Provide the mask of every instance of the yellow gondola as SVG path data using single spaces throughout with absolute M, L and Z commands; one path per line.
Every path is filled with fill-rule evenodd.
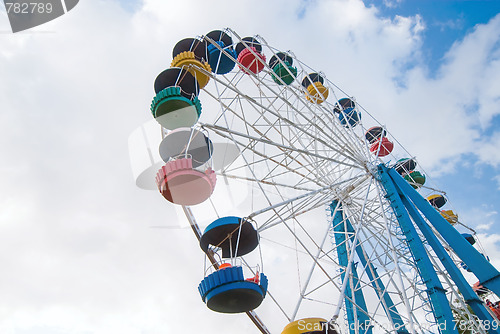
M 336 325 L 328 323 L 328 321 L 322 318 L 305 318 L 292 322 L 285 327 L 281 334 L 323 334 L 327 333 L 332 334 L 337 334 Z

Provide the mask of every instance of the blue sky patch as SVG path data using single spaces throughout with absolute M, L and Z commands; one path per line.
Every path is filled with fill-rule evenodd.
M 436 73 L 443 60 L 443 57 L 455 41 L 459 41 L 477 25 L 486 23 L 500 12 L 500 1 L 494 0 L 486 0 L 464 1 L 444 0 L 440 1 L 430 0 L 417 0 L 419 1 L 402 0 L 398 2 L 391 0 L 392 6 L 388 6 L 385 4 L 387 0 L 364 0 L 365 4 L 368 6 L 374 5 L 378 8 L 382 17 L 409 16 L 420 15 L 424 21 L 426 29 L 423 33 L 423 51 L 424 61 L 429 67 L 430 76 Z

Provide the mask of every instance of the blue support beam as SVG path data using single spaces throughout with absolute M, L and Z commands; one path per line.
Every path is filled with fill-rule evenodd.
M 450 224 L 446 221 L 436 209 L 414 189 L 393 169 L 389 169 L 382 165 L 378 168 L 385 169 L 384 173 L 388 173 L 393 181 L 407 196 L 422 213 L 446 241 L 448 244 L 460 258 L 475 275 L 483 286 L 500 296 L 500 272 L 477 250 Z
M 364 326 L 371 323 L 367 315 L 367 309 L 364 295 L 360 289 L 356 289 L 353 295 L 350 282 L 347 282 L 345 294 L 345 305 L 349 326 L 350 333 L 353 334 L 357 333 L 356 328 L 358 328 L 360 334 L 372 334 L 372 326 Z M 331 203 L 332 215 L 338 205 L 338 208 L 334 216 L 333 221 L 335 240 L 337 247 L 337 253 L 340 265 L 344 267 L 348 267 L 348 261 L 349 255 L 347 249 L 348 238 L 346 238 L 347 233 L 346 233 L 342 211 L 337 201 Z M 359 280 L 355 264 L 351 268 L 352 287 L 357 287 Z M 345 276 L 345 270 L 341 275 L 342 281 L 350 278 Z M 355 301 L 357 306 L 354 306 L 351 300 Z
M 424 247 L 403 203 L 395 185 L 388 173 L 388 168 L 383 165 L 378 165 L 378 173 L 381 182 L 386 192 L 386 196 L 397 218 L 414 260 L 417 265 L 417 269 L 426 286 L 430 302 L 440 333 L 445 334 L 459 334 L 453 320 L 453 315 L 443 287 L 437 275 Z
M 383 301 L 382 305 L 386 314 L 391 320 L 396 330 L 397 334 L 409 334 L 404 325 L 404 322 L 398 312 L 389 294 L 387 293 L 386 288 L 382 281 L 378 275 L 376 269 L 366 255 L 359 241 L 356 247 L 356 252 L 360 261 L 366 272 L 373 288 L 378 296 L 379 300 Z M 350 233 L 354 234 L 354 229 L 348 219 L 346 219 L 347 231 Z M 355 236 L 351 235 L 350 239 L 352 240 Z
M 486 308 L 483 302 L 473 290 L 470 285 L 463 276 L 445 249 L 431 229 L 414 206 L 409 200 L 403 192 L 402 194 L 402 201 L 413 220 L 419 228 L 428 243 L 432 248 L 438 257 L 450 276 L 457 286 L 467 304 L 469 305 L 474 313 L 480 319 L 484 321 L 484 324 L 494 324 L 497 319 L 494 319 Z M 487 326 L 491 328 L 487 331 L 491 334 L 500 334 L 500 331 L 492 326 Z

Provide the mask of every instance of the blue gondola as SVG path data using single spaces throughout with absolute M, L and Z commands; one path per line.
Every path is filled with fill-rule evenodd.
M 198 289 L 203 300 L 209 308 L 215 311 L 225 313 L 238 313 L 253 310 L 261 304 L 267 292 L 268 281 L 266 276 L 258 271 L 252 273 L 253 277 L 245 279 L 242 266 L 234 266 L 227 262 L 222 264 L 214 263 L 212 269 L 216 270 L 205 277 L 199 285 Z M 200 245 L 203 251 L 208 254 L 221 251 L 223 259 L 230 259 L 233 264 L 236 258 L 247 254 L 254 250 L 259 244 L 258 234 L 251 222 L 242 218 L 229 216 L 217 219 L 206 228 L 200 239 Z
M 251 223 L 239 217 L 230 216 L 217 219 L 206 228 L 200 240 L 200 245 L 203 251 L 207 253 L 209 245 L 213 245 L 222 249 L 222 257 L 227 258 L 246 255 L 252 251 L 258 246 L 259 240 L 257 232 Z
M 233 266 L 218 270 L 209 275 L 199 284 L 198 289 L 203 300 L 211 310 L 223 313 L 237 313 L 246 312 L 255 309 L 262 303 L 267 291 L 268 281 L 266 276 L 261 272 L 257 279 L 245 279 L 243 275 L 243 270 L 241 266 Z
M 207 34 L 206 37 L 214 41 L 216 45 L 209 43 L 207 49 L 209 56 L 209 64 L 213 72 L 217 74 L 226 74 L 230 72 L 235 66 L 235 61 L 233 60 L 237 58 L 236 51 L 232 47 L 233 42 L 231 37 L 222 31 L 216 30 Z

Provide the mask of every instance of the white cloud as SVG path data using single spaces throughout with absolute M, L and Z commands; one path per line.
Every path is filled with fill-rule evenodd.
M 386 7 L 391 8 L 395 8 L 399 6 L 403 1 L 404 0 L 384 0 L 383 3 Z
M 493 226 L 493 222 L 489 222 L 489 223 L 477 225 L 475 229 L 479 231 L 487 231 Z
M 478 207 L 466 208 L 453 208 L 453 210 L 459 214 L 459 218 L 460 222 L 464 224 L 468 227 L 478 231 L 487 231 L 492 227 L 496 227 L 496 222 L 498 218 L 498 213 L 495 207 L 491 205 L 484 204 Z
M 446 21 L 436 21 L 432 22 L 432 26 L 433 25 L 440 27 L 440 31 L 444 31 L 448 29 L 454 30 L 461 29 L 464 25 L 464 19 L 463 17 L 459 17 L 454 19 L 450 19 Z
M 500 175 L 498 175 L 494 177 L 494 179 L 497 183 L 499 191 L 500 189 Z
M 498 167 L 500 164 L 500 132 L 495 132 L 491 137 L 487 137 L 484 139 L 477 142 L 477 147 L 475 151 L 481 162 L 486 163 L 494 167 Z
M 500 266 L 500 246 L 499 248 L 500 240 L 500 234 L 490 233 L 481 233 L 477 235 L 481 243 L 480 247 L 484 250 L 494 267 L 499 268 Z
M 498 90 L 492 80 L 500 74 L 498 64 L 498 35 L 492 32 L 500 27 L 500 17 L 496 16 L 488 25 L 480 25 L 461 41 L 457 41 L 446 55 L 445 62 L 438 72 L 430 74 L 424 64 L 420 64 L 405 72 L 400 73 L 404 87 L 397 95 L 382 92 L 382 96 L 392 97 L 377 100 L 370 98 L 371 110 L 377 110 L 377 118 L 383 118 L 391 131 L 401 142 L 406 143 L 410 152 L 415 152 L 424 166 L 431 166 L 435 169 L 444 162 L 466 153 L 474 153 L 480 162 L 497 164 L 498 150 L 498 132 L 489 137 L 483 137 L 483 131 L 488 130 L 494 116 L 500 114 L 500 108 L 496 102 L 500 97 Z M 377 93 L 384 89 L 395 89 L 389 84 L 378 86 Z

